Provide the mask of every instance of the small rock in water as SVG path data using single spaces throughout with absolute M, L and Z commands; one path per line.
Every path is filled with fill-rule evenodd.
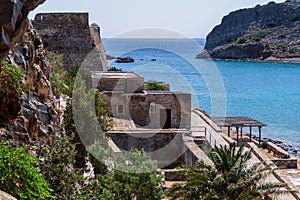
M 130 57 L 126 57 L 124 58 L 118 57 L 116 61 L 114 62 L 119 63 L 127 63 L 134 62 L 134 59 Z
M 283 144 L 283 142 L 281 141 L 276 141 L 273 143 L 278 144 Z

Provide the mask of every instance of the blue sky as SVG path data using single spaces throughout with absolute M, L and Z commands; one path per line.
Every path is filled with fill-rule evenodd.
M 206 1 L 198 0 L 140 0 L 82 0 L 48 0 L 34 11 L 30 13 L 30 18 L 34 18 L 36 13 L 47 12 L 90 12 L 90 24 L 95 22 L 101 26 L 102 37 L 114 37 L 122 33 L 136 29 L 147 28 L 158 28 L 171 30 L 192 38 L 204 38 L 211 31 L 213 27 L 221 22 L 222 17 L 232 11 L 242 8 L 253 7 L 258 4 L 263 5 L 268 3 L 268 0 L 210 0 Z M 275 2 L 283 2 L 283 0 L 275 0 Z

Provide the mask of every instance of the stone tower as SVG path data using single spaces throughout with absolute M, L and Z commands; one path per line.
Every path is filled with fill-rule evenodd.
M 90 28 L 89 25 L 89 18 L 88 13 L 41 13 L 36 15 L 33 24 L 35 28 L 39 33 L 42 38 L 44 45 L 47 50 L 53 51 L 63 55 L 63 62 L 65 69 L 69 70 L 73 68 L 82 66 L 82 63 L 92 71 L 107 71 L 107 63 L 105 54 L 100 35 L 100 27 L 94 23 Z

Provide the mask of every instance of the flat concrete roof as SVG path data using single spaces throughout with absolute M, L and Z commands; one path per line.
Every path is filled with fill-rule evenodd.
M 93 72 L 92 74 L 92 78 L 95 79 L 101 79 L 105 78 L 110 79 L 122 79 L 139 78 L 144 78 L 138 74 L 134 72 Z

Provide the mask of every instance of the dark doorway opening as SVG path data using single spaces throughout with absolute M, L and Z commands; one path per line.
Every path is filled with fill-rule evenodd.
M 160 127 L 164 129 L 168 129 L 171 128 L 171 109 L 160 109 Z

